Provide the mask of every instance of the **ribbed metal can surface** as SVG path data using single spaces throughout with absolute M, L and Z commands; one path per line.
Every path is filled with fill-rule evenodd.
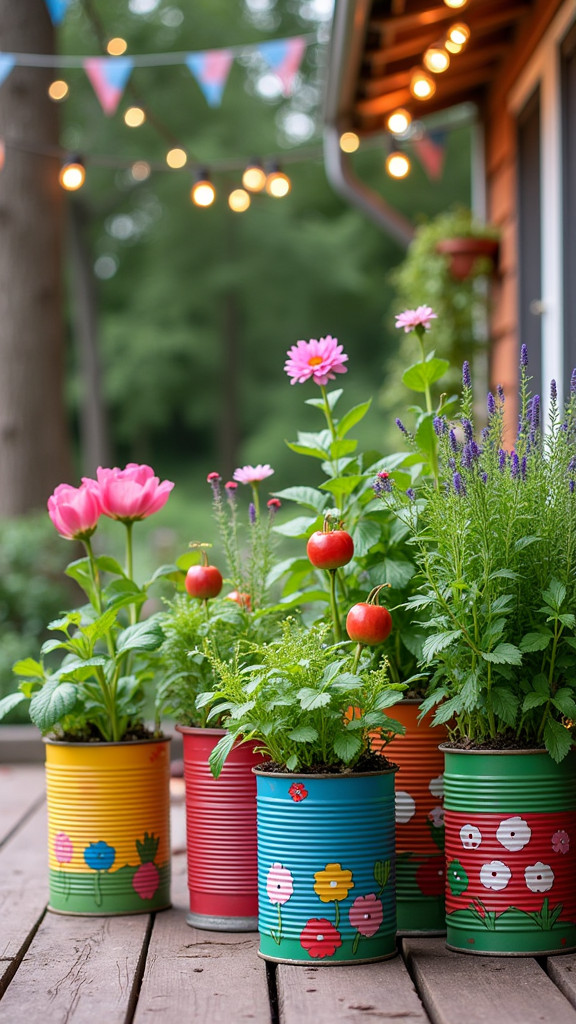
M 548 955 L 576 949 L 576 757 L 573 752 L 558 765 L 545 751 L 505 751 L 499 753 L 445 749 L 445 793 L 447 945 L 456 950 L 494 955 Z
M 46 772 L 49 840 L 50 910 L 67 914 L 100 915 L 142 913 L 163 909 L 170 905 L 170 860 L 169 739 L 117 743 L 70 743 L 46 741 Z
M 184 775 L 185 783 L 188 880 L 190 912 L 187 918 L 189 924 L 211 930 L 244 931 L 257 930 L 258 897 L 256 821 L 256 781 L 251 769 L 262 761 L 262 756 L 253 752 L 249 743 L 233 747 L 218 778 L 212 776 L 209 765 L 209 756 L 221 737 L 225 735 L 225 730 L 176 726 L 183 736 Z
M 385 959 L 396 954 L 394 787 L 394 769 L 380 773 L 340 775 L 273 774 L 257 770 L 259 915 L 260 955 L 269 960 L 299 964 L 357 963 Z
M 446 726 L 431 726 L 432 713 L 427 715 L 419 722 L 419 700 L 404 700 L 392 709 L 393 717 L 406 727 L 406 734 L 397 736 L 385 747 L 375 739 L 372 744 L 374 750 L 382 747 L 399 767 L 395 781 L 396 827 L 396 846 L 397 860 L 396 873 L 398 929 L 402 934 L 443 933 L 445 929 L 444 795 L 443 783 L 444 757 L 438 746 L 447 738 Z

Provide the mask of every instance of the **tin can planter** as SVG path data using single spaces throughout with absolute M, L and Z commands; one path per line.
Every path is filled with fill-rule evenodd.
M 321 775 L 268 773 L 256 768 L 258 819 L 258 863 L 260 956 L 269 961 L 307 965 L 352 964 L 383 960 L 396 955 L 396 923 L 394 826 L 394 766 L 385 771 L 373 773 Z
M 394 709 L 394 718 L 406 727 L 405 735 L 397 736 L 385 747 L 400 769 L 395 781 L 396 825 L 396 874 L 398 931 L 404 935 L 445 934 L 445 881 L 443 784 L 444 756 L 438 745 L 447 738 L 446 725 L 430 726 L 432 714 L 426 715 L 422 721 L 418 721 L 420 702 L 416 700 L 403 700 Z M 383 748 L 382 741 L 375 738 L 372 743 L 373 749 Z
M 71 743 L 46 740 L 46 769 L 49 845 L 50 910 L 71 915 L 109 915 L 145 913 L 170 907 L 169 743 L 167 739 L 116 743 Z
M 450 949 L 480 954 L 518 956 L 550 955 L 576 949 L 576 757 L 573 752 L 558 765 L 545 751 L 464 751 L 445 747 L 445 817 L 447 876 L 446 899 L 447 944 Z
M 209 755 L 225 731 L 220 729 L 195 728 L 178 725 L 177 729 L 182 733 L 186 800 L 187 861 L 190 910 L 187 916 L 187 924 L 210 930 L 237 931 L 257 931 L 258 887 L 256 837 L 256 782 L 251 769 L 262 761 L 262 756 L 253 753 L 249 744 L 235 746 L 228 756 L 218 780 L 213 778 L 209 766 Z

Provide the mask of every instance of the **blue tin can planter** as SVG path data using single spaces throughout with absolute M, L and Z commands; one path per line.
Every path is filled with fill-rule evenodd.
M 269 961 L 307 965 L 352 964 L 383 960 L 396 954 L 395 834 L 394 767 L 378 773 L 329 775 L 281 774 L 254 769 L 257 780 L 258 877 L 260 950 L 258 954 Z

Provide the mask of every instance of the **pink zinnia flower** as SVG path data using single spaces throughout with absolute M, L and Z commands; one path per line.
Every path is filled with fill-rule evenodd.
M 54 838 L 54 852 L 56 860 L 61 864 L 68 863 L 72 860 L 73 854 L 73 845 L 68 835 L 63 832 L 58 832 Z
M 396 315 L 396 328 L 404 328 L 405 334 L 413 331 L 416 327 L 421 326 L 426 330 L 430 330 L 431 320 L 438 317 L 429 306 L 420 306 L 414 310 L 407 310 L 400 314 Z
M 381 902 L 374 893 L 364 896 L 360 896 L 356 898 L 349 911 L 349 919 L 352 926 L 362 935 L 366 937 L 371 937 L 378 931 L 383 920 L 383 907 Z
M 60 534 L 67 539 L 88 539 L 94 531 L 100 516 L 103 511 L 96 482 L 91 480 L 84 480 L 81 486 L 77 488 L 67 484 L 58 485 L 48 500 L 47 506 L 50 519 Z
M 277 862 L 272 864 L 267 877 L 266 885 L 268 897 L 271 902 L 275 904 L 277 903 L 282 905 L 288 901 L 293 893 L 293 878 L 289 870 L 283 867 L 280 863 Z
M 233 476 L 234 480 L 244 484 L 253 484 L 258 483 L 270 476 L 273 475 L 274 471 L 269 464 L 259 464 L 255 466 L 248 465 L 235 469 Z
M 312 377 L 313 382 L 323 387 L 330 380 L 334 380 L 337 373 L 344 373 L 348 371 L 344 364 L 349 357 L 343 352 L 343 346 L 338 344 L 337 339 L 329 335 L 319 340 L 312 339 L 308 342 L 301 340 L 291 347 L 287 353 L 288 358 L 283 368 L 291 379 L 291 384 L 302 383 Z
M 150 466 L 130 463 L 122 470 L 116 468 L 110 469 L 98 468 L 97 474 L 102 510 L 108 517 L 127 523 L 145 518 L 161 509 L 166 503 L 174 484 L 169 481 L 161 482 Z

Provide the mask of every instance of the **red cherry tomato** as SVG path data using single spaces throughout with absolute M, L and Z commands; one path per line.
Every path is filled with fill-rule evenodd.
M 235 590 L 226 595 L 226 598 L 235 602 L 241 607 L 251 612 L 251 601 L 250 594 L 245 592 L 240 592 Z
M 332 570 L 343 566 L 350 562 L 354 553 L 354 546 L 352 538 L 349 533 L 343 530 L 334 530 L 329 532 L 317 531 L 312 534 L 307 543 L 307 554 L 309 559 L 314 566 L 321 569 Z
M 346 629 L 350 639 L 365 645 L 376 645 L 385 641 L 388 637 L 392 629 L 392 618 L 388 609 L 377 604 L 369 604 L 364 601 L 355 605 L 349 610 L 346 620 Z
M 185 580 L 185 588 L 190 596 L 203 600 L 214 598 L 220 593 L 223 583 L 223 579 L 221 574 L 217 567 L 210 565 L 193 565 L 188 569 Z

